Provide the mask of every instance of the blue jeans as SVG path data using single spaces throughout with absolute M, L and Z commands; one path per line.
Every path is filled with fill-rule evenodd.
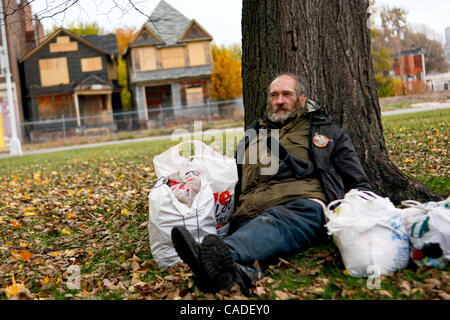
M 280 256 L 297 252 L 309 247 L 315 242 L 325 235 L 323 210 L 321 205 L 315 201 L 307 199 L 297 199 L 281 205 L 272 207 L 266 210 L 259 216 L 243 223 L 231 235 L 224 238 L 224 242 L 229 246 L 235 261 L 241 264 L 248 265 L 253 264 L 255 260 L 262 262 L 266 260 Z

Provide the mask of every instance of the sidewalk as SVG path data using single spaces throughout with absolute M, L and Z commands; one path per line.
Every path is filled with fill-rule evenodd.
M 156 136 L 132 139 L 103 142 L 90 144 L 78 145 L 48 149 L 35 150 L 31 151 L 24 151 L 22 155 L 27 155 L 47 153 L 62 151 L 78 149 L 83 149 L 111 145 L 129 143 L 135 143 L 147 141 L 152 141 L 170 139 L 178 140 L 178 139 L 186 137 L 192 137 L 195 132 L 188 132 L 190 133 L 177 134 L 160 136 Z M 218 130 L 221 132 L 227 132 L 242 131 L 243 133 L 243 128 L 229 128 L 227 129 Z M 0 155 L 0 159 L 12 157 L 10 154 L 4 154 Z
M 416 107 L 403 109 L 387 111 L 381 112 L 381 115 L 384 116 L 394 115 L 401 114 L 412 113 L 428 111 L 450 108 L 450 103 L 443 103 L 445 104 L 432 102 L 431 103 L 427 103 L 413 104 L 413 106 L 418 106 Z
M 193 133 L 186 133 L 184 134 L 179 134 L 149 137 L 132 139 L 112 141 L 89 144 L 69 146 L 49 149 L 45 149 L 29 151 L 24 151 L 22 155 L 27 155 L 47 153 L 70 150 L 92 148 L 109 145 L 129 143 L 134 143 L 146 141 L 152 141 L 170 139 L 177 139 L 185 137 L 189 137 L 193 135 Z M 423 103 L 421 108 L 419 107 L 389 111 L 385 111 L 380 114 L 383 116 L 421 112 L 442 109 L 450 108 L 450 104 L 430 103 Z M 230 128 L 226 129 L 218 130 L 222 132 L 229 131 L 242 131 L 243 133 L 243 128 Z M 12 157 L 10 154 L 6 153 L 1 155 L 0 154 L 0 159 Z

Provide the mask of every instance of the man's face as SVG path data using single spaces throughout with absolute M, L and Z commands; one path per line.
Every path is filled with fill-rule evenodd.
M 267 106 L 267 113 L 269 120 L 279 123 L 283 123 L 289 118 L 294 116 L 297 110 L 305 106 L 306 98 L 305 94 L 297 98 L 296 86 L 296 82 L 291 76 L 283 75 L 274 80 L 269 87 L 269 103 Z

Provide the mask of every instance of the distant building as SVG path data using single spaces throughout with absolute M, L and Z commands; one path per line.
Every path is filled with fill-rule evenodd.
M 17 126 L 19 137 L 21 137 L 22 133 L 19 123 L 23 122 L 23 105 L 21 97 L 20 75 L 18 61 L 27 52 L 40 44 L 45 39 L 44 30 L 38 18 L 32 15 L 31 8 L 28 1 L 16 0 L 12 1 L 2 0 L 5 17 L 5 30 L 8 47 L 9 65 L 11 74 L 12 94 L 14 102 Z M 5 136 L 7 141 L 10 136 L 8 102 L 8 97 L 6 83 L 5 66 L 1 65 L 0 68 L 0 112 L 3 116 L 3 123 Z M 1 46 L 3 46 L 3 42 L 0 35 Z
M 426 80 L 426 84 L 430 87 L 431 91 L 450 91 L 450 72 L 446 73 L 436 74 L 431 75 L 427 75 Z
M 450 44 L 450 26 L 449 26 L 445 28 L 445 36 L 446 44 Z
M 400 78 L 405 82 L 412 81 L 425 81 L 426 70 L 425 67 L 425 60 L 423 52 L 421 48 L 412 47 L 410 50 L 402 51 L 401 54 L 401 61 L 398 54 L 392 56 L 393 60 L 393 64 L 394 74 Z
M 142 127 L 146 127 L 151 120 L 158 121 L 157 117 L 163 116 L 157 111 L 166 108 L 167 112 L 163 112 L 164 117 L 172 118 L 187 113 L 189 106 L 205 104 L 209 96 L 209 88 L 212 71 L 212 57 L 210 45 L 212 37 L 196 20 L 190 20 L 164 1 L 160 1 L 150 16 L 149 21 L 145 23 L 123 53 L 123 57 L 127 60 L 129 80 L 129 88 L 132 93 L 134 108 L 139 112 L 139 122 Z
M 445 38 L 446 42 L 443 48 L 444 50 L 445 57 L 448 64 L 450 65 L 450 26 L 445 29 Z

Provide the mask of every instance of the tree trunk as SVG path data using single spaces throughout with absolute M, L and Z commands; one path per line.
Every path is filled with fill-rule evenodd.
M 442 198 L 429 190 L 421 183 L 406 176 L 389 160 L 383 135 L 376 85 L 373 72 L 370 48 L 370 33 L 367 24 L 368 0 L 243 0 L 242 19 L 243 51 L 242 69 L 243 81 L 243 94 L 245 109 L 245 121 L 246 127 L 264 113 L 267 99 L 267 87 L 271 79 L 280 72 L 289 72 L 299 74 L 305 78 L 309 98 L 319 101 L 327 106 L 328 116 L 348 133 L 353 142 L 373 188 L 376 193 L 390 198 L 396 204 L 403 200 L 414 199 L 421 201 L 438 200 Z

